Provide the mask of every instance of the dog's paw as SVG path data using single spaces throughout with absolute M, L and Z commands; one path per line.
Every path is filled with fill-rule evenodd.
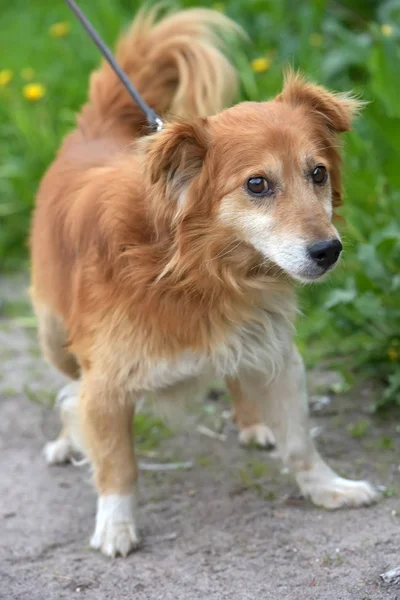
M 61 409 L 65 403 L 72 403 L 76 404 L 79 394 L 79 381 L 76 381 L 69 383 L 62 387 L 57 394 L 55 404 L 55 406 Z
M 349 480 L 336 476 L 329 480 L 302 485 L 301 488 L 304 495 L 309 497 L 315 505 L 332 510 L 344 507 L 356 507 L 370 505 L 378 500 L 379 494 L 371 484 L 365 481 L 357 481 Z
M 67 438 L 63 438 L 50 442 L 48 442 L 45 446 L 43 450 L 46 461 L 48 465 L 63 464 L 68 462 L 72 459 L 73 449 L 70 440 Z
M 239 443 L 244 446 L 247 446 L 253 443 L 263 448 L 275 446 L 275 439 L 273 434 L 271 430 L 263 423 L 259 423 L 242 429 L 239 433 Z
M 135 525 L 133 521 L 129 523 L 123 523 L 109 522 L 100 532 L 97 528 L 91 539 L 90 544 L 92 548 L 99 550 L 104 554 L 111 557 L 115 557 L 118 555 L 125 557 L 134 549 L 138 546 L 139 540 L 136 531 Z
M 100 551 L 107 556 L 114 557 L 118 555 L 125 557 L 140 544 L 136 529 L 136 526 L 133 514 L 134 508 L 134 500 L 133 495 L 121 496 L 117 495 L 103 496 L 99 497 L 95 531 L 90 542 L 91 547 Z

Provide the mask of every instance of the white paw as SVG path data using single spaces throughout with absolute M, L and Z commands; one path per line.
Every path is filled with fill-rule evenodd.
M 254 443 L 261 447 L 267 447 L 275 445 L 275 439 L 273 434 L 271 430 L 264 424 L 256 424 L 242 429 L 239 433 L 239 444 L 246 446 L 252 443 Z
M 98 500 L 98 506 L 96 520 L 96 528 L 90 542 L 91 547 L 100 551 L 107 556 L 114 557 L 119 554 L 124 557 L 128 555 L 130 551 L 136 548 L 139 543 L 134 516 L 134 494 L 124 495 L 118 495 L 100 496 Z
M 71 460 L 72 454 L 72 446 L 70 441 L 67 437 L 50 442 L 47 443 L 44 448 L 44 453 L 46 461 L 49 465 L 60 464 L 66 463 Z
M 336 475 L 332 478 L 326 481 L 315 482 L 301 485 L 301 489 L 304 495 L 309 497 L 315 505 L 323 507 L 331 510 L 343 507 L 357 507 L 371 504 L 377 500 L 379 495 L 372 485 L 365 481 L 355 481 L 345 479 Z
M 56 407 L 61 408 L 64 403 L 72 400 L 73 399 L 76 403 L 79 393 L 79 381 L 75 381 L 66 385 L 60 389 L 56 397 L 55 404 Z

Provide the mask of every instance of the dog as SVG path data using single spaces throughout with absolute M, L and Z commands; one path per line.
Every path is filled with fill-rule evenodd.
M 162 131 L 149 135 L 144 117 L 106 63 L 91 76 L 89 99 L 78 117 L 76 130 L 65 139 L 39 190 L 31 231 L 32 295 L 43 353 L 50 363 L 76 383 L 60 397 L 64 427 L 58 439 L 45 448 L 49 463 L 64 462 L 77 448 L 87 455 L 93 467 L 98 497 L 96 524 L 91 546 L 109 556 L 126 555 L 139 544 L 135 503 L 137 472 L 132 431 L 135 408 L 142 396 L 153 395 L 162 402 L 193 394 L 198 383 L 216 376 L 225 378 L 231 392 L 236 421 L 243 440 L 264 443 L 273 436 L 282 459 L 294 475 L 302 493 L 317 505 L 329 509 L 370 504 L 378 497 L 369 482 L 347 480 L 337 475 L 320 457 L 310 436 L 304 367 L 293 341 L 296 308 L 295 283 L 319 280 L 337 264 L 343 246 L 331 219 L 341 200 L 339 135 L 349 130 L 360 103 L 348 95 L 336 95 L 289 71 L 280 94 L 269 102 L 244 102 L 231 107 L 238 77 L 219 45 L 224 32 L 238 32 L 238 27 L 224 15 L 204 9 L 189 9 L 158 19 L 154 11 L 140 13 L 117 47 L 117 59 L 150 106 L 168 119 Z

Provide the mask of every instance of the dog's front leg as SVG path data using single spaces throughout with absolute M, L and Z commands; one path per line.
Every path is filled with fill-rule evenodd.
M 95 531 L 91 540 L 91 546 L 110 556 L 121 555 L 125 556 L 138 545 L 135 501 L 137 474 L 137 468 L 134 451 L 132 423 L 134 412 L 134 399 L 122 391 L 115 388 L 112 381 L 102 376 L 96 377 L 94 374 L 83 378 L 79 401 L 80 420 L 86 451 L 93 465 L 95 482 L 98 494 L 98 499 Z
M 265 420 L 272 429 L 280 456 L 293 473 L 303 494 L 308 497 L 317 505 L 330 509 L 334 509 L 344 506 L 357 506 L 369 504 L 376 499 L 377 493 L 368 482 L 347 480 L 336 474 L 324 461 L 316 449 L 309 430 L 308 407 L 303 362 L 296 348 L 294 348 L 283 372 L 267 387 L 256 377 L 242 377 L 240 383 L 245 396 L 257 398 L 260 403 Z

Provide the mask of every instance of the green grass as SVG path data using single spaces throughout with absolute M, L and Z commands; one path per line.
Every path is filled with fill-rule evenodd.
M 2 301 L 0 308 L 0 318 L 6 318 L 27 317 L 32 316 L 32 306 L 27 300 L 21 299 L 22 300 L 8 301 Z
M 253 490 L 266 500 L 271 501 L 276 499 L 275 493 L 272 490 L 268 491 L 266 490 L 262 480 L 266 477 L 271 475 L 271 469 L 266 462 L 255 458 L 251 458 L 246 461 L 246 464 L 238 469 L 238 473 L 240 482 L 240 486 L 242 490 Z
M 367 435 L 370 424 L 368 420 L 364 419 L 363 419 L 355 423 L 353 423 L 348 426 L 348 430 L 350 434 L 353 438 L 361 438 Z
M 158 418 L 145 413 L 138 413 L 135 417 L 135 421 L 134 428 L 137 446 L 140 451 L 151 451 L 157 449 L 161 443 L 171 437 L 172 433 L 160 418 Z
M 350 0 L 345 2 L 325 0 L 229 0 L 216 6 L 242 24 L 249 34 L 251 42 L 232 51 L 242 83 L 241 99 L 264 100 L 280 90 L 283 68 L 291 64 L 318 82 L 340 91 L 352 89 L 364 100 L 369 102 L 351 134 L 347 135 L 344 164 L 345 204 L 342 210 L 347 225 L 339 225 L 346 243 L 343 265 L 326 284 L 302 290 L 301 303 L 306 318 L 299 320 L 299 343 L 311 363 L 327 356 L 331 364 L 346 372 L 353 367 L 382 382 L 386 388 L 377 405 L 400 398 L 400 167 L 400 0 Z M 0 69 L 11 69 L 13 80 L 0 89 L 0 270 L 22 268 L 27 261 L 26 242 L 30 215 L 37 186 L 45 168 L 51 161 L 62 137 L 74 125 L 74 113 L 86 99 L 88 73 L 99 61 L 99 54 L 61 0 L 44 0 L 34 4 L 17 0 L 2 7 L 2 34 L 0 38 Z M 126 0 L 81 0 L 80 4 L 107 41 L 112 44 L 120 30 L 134 14 L 139 4 Z M 35 69 L 34 81 L 44 85 L 46 95 L 38 102 L 29 102 L 23 95 L 25 68 Z M 48 30 L 54 23 L 69 21 L 70 30 L 67 36 L 54 39 Z M 265 56 L 271 65 L 265 72 L 253 73 L 250 60 Z M 189 6 L 197 3 L 185 0 L 178 6 Z M 212 6 L 210 1 L 201 5 Z

